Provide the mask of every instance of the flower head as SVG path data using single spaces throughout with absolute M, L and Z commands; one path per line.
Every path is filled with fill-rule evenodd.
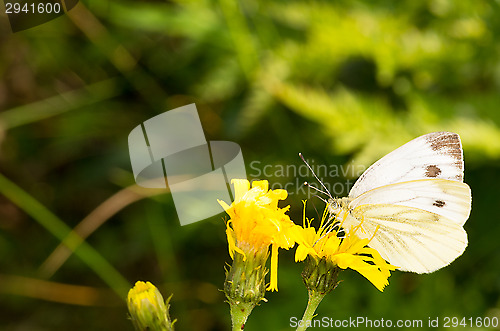
M 133 288 L 129 290 L 127 302 L 132 321 L 137 331 L 138 330 L 166 331 L 173 330 L 173 325 L 175 321 L 171 323 L 168 311 L 169 306 L 168 302 L 170 298 L 165 303 L 161 294 L 156 287 L 149 282 L 138 281 Z
M 366 278 L 381 292 L 388 283 L 388 279 L 391 270 L 395 270 L 397 267 L 391 265 L 386 262 L 375 249 L 368 247 L 370 239 L 362 239 L 355 235 L 360 226 L 354 227 L 345 232 L 341 227 L 342 224 L 333 224 L 327 221 L 328 211 L 326 207 L 318 230 L 311 226 L 311 221 L 305 217 L 305 209 L 304 212 L 303 227 L 299 232 L 299 236 L 295 238 L 299 245 L 297 248 L 295 258 L 297 262 L 305 260 L 307 257 L 311 257 L 310 262 L 317 266 L 321 266 L 328 265 L 342 269 L 350 268 L 357 271 Z M 305 269 L 311 271 L 316 271 L 314 266 Z M 335 276 L 335 282 L 337 272 L 331 271 Z M 332 283 L 327 285 L 331 287 Z
M 241 254 L 244 262 L 259 256 L 264 263 L 267 259 L 269 246 L 271 246 L 271 281 L 268 290 L 277 290 L 277 266 L 278 248 L 288 249 L 294 246 L 295 242 L 291 237 L 297 228 L 286 213 L 290 207 L 278 208 L 278 201 L 287 198 L 287 191 L 281 189 L 269 190 L 267 181 L 254 181 L 251 188 L 248 180 L 242 179 L 232 179 L 235 190 L 235 199 L 231 206 L 219 200 L 219 202 L 231 218 L 227 222 L 226 231 L 231 259 L 235 260 L 235 253 Z M 260 263 L 254 267 L 264 270 L 265 266 Z
M 230 217 L 226 224 L 226 231 L 229 247 L 229 253 L 233 262 L 226 274 L 226 279 L 224 285 L 224 291 L 230 305 L 233 326 L 233 330 L 243 330 L 246 321 L 253 308 L 261 301 L 265 301 L 265 277 L 268 272 L 266 262 L 269 256 L 269 247 L 271 247 L 271 277 L 270 284 L 267 290 L 277 290 L 277 280 L 278 248 L 288 249 L 294 246 L 295 242 L 291 237 L 298 226 L 294 224 L 286 214 L 290 206 L 278 209 L 278 201 L 286 198 L 288 193 L 284 190 L 269 190 L 267 181 L 254 181 L 251 188 L 249 181 L 244 179 L 232 179 L 235 190 L 235 200 L 230 206 L 219 200 L 220 203 Z

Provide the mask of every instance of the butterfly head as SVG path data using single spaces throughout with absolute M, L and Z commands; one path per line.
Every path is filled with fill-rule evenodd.
M 348 206 L 351 199 L 347 198 L 348 197 L 344 197 L 342 198 L 329 198 L 328 201 L 328 205 L 327 205 L 329 213 L 332 215 L 339 215 L 342 211 L 346 211 L 348 210 Z

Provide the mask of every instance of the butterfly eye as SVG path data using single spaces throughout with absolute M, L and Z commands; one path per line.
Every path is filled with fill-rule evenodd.
M 336 200 L 332 199 L 329 199 L 328 202 L 329 204 L 329 208 L 332 210 L 334 210 L 339 208 L 339 205 Z

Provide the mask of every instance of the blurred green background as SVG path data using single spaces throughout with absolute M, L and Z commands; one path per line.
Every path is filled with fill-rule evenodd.
M 289 184 L 290 215 L 298 224 L 302 218 L 302 199 L 308 198 L 297 189 L 309 175 L 277 172 L 282 166 L 302 164 L 296 153 L 301 152 L 316 165 L 335 165 L 344 169 L 364 169 L 381 156 L 413 138 L 429 132 L 447 130 L 459 133 L 464 146 L 465 180 L 473 189 L 473 209 L 465 228 L 470 239 L 466 252 L 448 267 L 428 275 L 394 272 L 383 294 L 353 270 L 341 273 L 342 284 L 320 304 L 317 315 L 340 319 L 362 316 L 373 319 L 420 319 L 452 317 L 500 317 L 500 223 L 494 209 L 499 206 L 500 128 L 500 4 L 496 1 L 459 1 L 445 0 L 409 1 L 171 1 L 83 0 L 66 15 L 29 30 L 12 33 L 5 13 L 0 15 L 0 330 L 133 330 L 122 297 L 136 280 L 148 280 L 157 285 L 166 298 L 173 292 L 171 315 L 178 319 L 177 330 L 228 330 L 231 323 L 223 294 L 224 264 L 230 262 L 225 235 L 224 214 L 181 228 L 169 193 L 135 188 L 127 148 L 127 136 L 134 127 L 159 113 L 195 102 L 208 140 L 236 141 L 242 148 L 249 179 L 267 179 L 275 188 Z M 302 316 L 307 296 L 300 277 L 302 266 L 293 262 L 294 250 L 279 252 L 279 292 L 266 294 L 269 301 L 254 309 L 245 330 L 290 330 L 289 318 Z M 341 183 L 336 194 L 345 195 L 358 173 L 354 171 L 343 176 L 322 176 L 329 184 Z M 58 248 L 62 241 L 75 248 L 79 239 L 65 237 L 73 227 L 88 238 L 72 255 Z M 321 201 L 312 199 L 318 209 Z

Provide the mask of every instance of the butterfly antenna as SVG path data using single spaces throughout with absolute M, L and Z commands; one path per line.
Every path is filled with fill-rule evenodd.
M 302 154 L 303 153 L 299 153 L 299 156 L 309 169 L 315 178 L 321 185 L 326 192 L 321 191 L 318 189 L 309 185 L 307 186 L 314 188 L 318 191 L 328 196 L 333 199 L 333 198 L 328 190 L 324 184 L 315 173 L 312 168 L 305 159 Z
M 325 192 L 316 187 L 312 185 L 306 181 L 305 183 L 304 181 L 304 185 L 320 193 L 330 196 L 329 192 Z M 322 200 L 326 202 L 326 200 L 322 199 L 320 200 Z
M 328 201 L 323 198 L 322 197 L 318 195 L 314 195 L 313 197 L 316 197 L 321 200 L 325 203 L 328 203 Z

